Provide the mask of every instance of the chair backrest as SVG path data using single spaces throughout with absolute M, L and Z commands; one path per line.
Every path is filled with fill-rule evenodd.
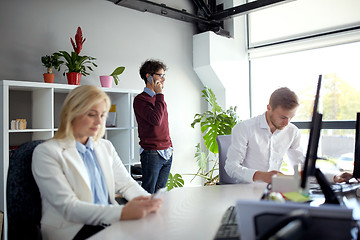
M 19 148 L 14 151 L 9 160 L 9 167 L 7 179 L 7 188 L 6 192 L 7 204 L 8 234 L 8 239 L 41 239 L 40 222 L 42 214 L 40 193 L 36 183 L 33 177 L 31 168 L 33 149 L 39 144 L 44 141 L 40 140 L 23 143 Z
M 216 139 L 218 144 L 219 154 L 219 184 L 232 184 L 236 183 L 236 179 L 229 177 L 224 168 L 225 167 L 225 163 L 227 156 L 227 152 L 229 147 L 231 143 L 231 135 L 218 135 Z

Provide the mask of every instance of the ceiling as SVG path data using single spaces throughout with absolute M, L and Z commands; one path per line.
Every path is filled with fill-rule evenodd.
M 194 6 L 196 14 L 192 14 L 184 9 L 179 10 L 168 6 L 162 3 L 160 4 L 152 1 L 142 0 L 108 0 L 119 6 L 125 7 L 144 12 L 151 12 L 151 13 L 195 24 L 199 32 L 212 31 L 218 34 L 230 37 L 229 33 L 223 29 L 223 21 L 230 18 L 250 13 L 251 12 L 256 11 L 288 2 L 295 1 L 293 0 L 261 0 L 253 1 L 230 8 L 224 10 L 223 4 L 216 4 L 216 0 L 189 0 Z

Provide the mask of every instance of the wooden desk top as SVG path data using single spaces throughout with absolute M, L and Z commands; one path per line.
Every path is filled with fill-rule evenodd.
M 113 224 L 109 227 L 90 238 L 93 240 L 110 240 L 114 239 L 135 240 L 140 240 L 144 239 L 149 240 L 185 240 L 202 240 L 213 239 L 220 224 L 221 218 L 226 209 L 230 206 L 235 204 L 236 200 L 240 199 L 249 200 L 260 200 L 266 185 L 265 183 L 255 183 L 253 184 L 244 184 L 222 185 L 202 187 L 186 187 L 173 189 L 165 194 L 163 198 L 164 202 L 161 208 L 157 213 L 148 215 L 145 219 L 118 222 Z

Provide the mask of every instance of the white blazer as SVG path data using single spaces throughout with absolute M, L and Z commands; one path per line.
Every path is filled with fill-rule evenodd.
M 67 140 L 51 139 L 41 144 L 36 147 L 33 154 L 32 169 L 33 174 L 40 191 L 42 202 L 42 210 L 41 229 L 44 240 L 63 240 L 72 239 L 82 227 L 84 224 L 95 225 L 108 225 L 114 222 L 119 221 L 123 206 L 120 206 L 115 200 L 115 193 L 119 193 L 128 200 L 141 195 L 150 195 L 135 181 L 134 181 L 123 165 L 111 142 L 107 140 L 103 139 L 94 142 L 94 151 L 101 167 L 109 193 L 111 204 L 106 206 L 94 204 L 88 173 L 83 161 L 76 148 L 75 140 Z

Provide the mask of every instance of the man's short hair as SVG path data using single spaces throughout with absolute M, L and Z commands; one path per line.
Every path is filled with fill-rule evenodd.
M 146 74 L 153 74 L 162 69 L 165 71 L 167 70 L 167 66 L 162 62 L 158 60 L 151 59 L 149 59 L 144 62 L 144 64 L 143 62 L 139 70 L 139 73 L 141 77 L 145 82 L 145 85 L 147 81 Z
M 276 90 L 271 94 L 270 98 L 269 103 L 272 108 L 272 109 L 276 109 L 279 106 L 285 109 L 290 110 L 291 110 L 299 106 L 298 98 L 296 94 L 288 88 L 287 87 L 283 87 Z

